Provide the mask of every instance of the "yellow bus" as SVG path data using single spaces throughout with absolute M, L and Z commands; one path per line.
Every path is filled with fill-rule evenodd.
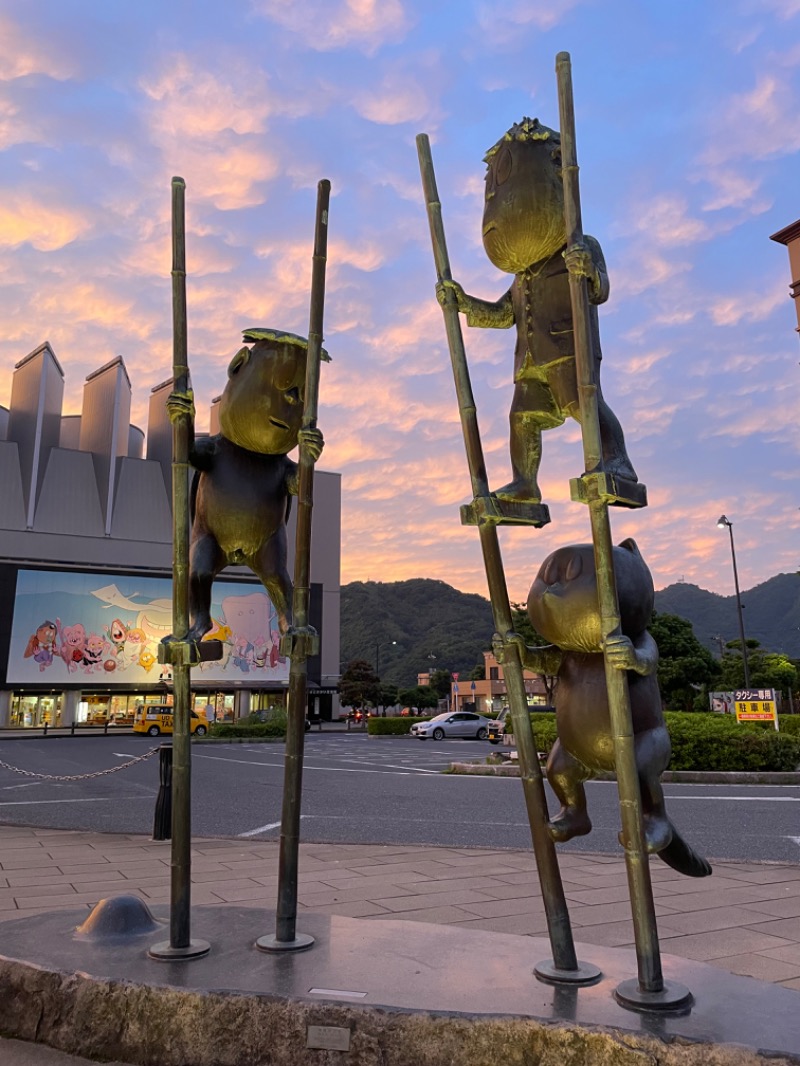
M 148 704 L 137 707 L 134 718 L 133 728 L 134 732 L 155 736 L 163 734 L 169 735 L 173 734 L 173 706 L 164 704 Z M 204 716 L 192 710 L 190 722 L 190 731 L 192 735 L 203 736 L 208 732 L 208 723 Z

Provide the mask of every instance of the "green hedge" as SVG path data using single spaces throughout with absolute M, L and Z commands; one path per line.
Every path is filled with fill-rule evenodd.
M 665 712 L 665 718 L 672 742 L 672 755 L 668 769 L 679 771 L 768 772 L 792 772 L 800 768 L 800 725 L 795 726 L 793 717 L 800 721 L 800 716 L 780 716 L 781 733 L 744 723 L 738 723 L 733 716 L 701 713 Z M 536 713 L 530 715 L 538 750 L 549 752 L 556 737 L 555 714 Z M 785 717 L 793 723 L 785 730 Z
M 408 734 L 412 725 L 419 722 L 429 721 L 431 716 L 374 717 L 369 716 L 367 726 L 368 734 L 373 736 L 386 735 L 403 735 Z
M 252 738 L 267 737 L 283 738 L 285 734 L 285 727 L 282 721 L 270 721 L 267 722 L 215 723 L 209 727 L 209 736 L 221 738 L 254 737 Z

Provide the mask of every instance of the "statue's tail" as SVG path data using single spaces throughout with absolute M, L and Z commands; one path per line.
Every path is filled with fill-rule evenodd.
M 673 832 L 671 841 L 665 848 L 658 852 L 658 857 L 673 869 L 685 876 L 694 877 L 704 877 L 712 874 L 712 869 L 707 860 L 695 852 L 689 844 L 684 840 L 676 829 L 672 826 Z

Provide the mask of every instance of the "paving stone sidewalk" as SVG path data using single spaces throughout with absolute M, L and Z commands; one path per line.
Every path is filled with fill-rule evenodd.
M 546 937 L 546 925 L 532 854 L 526 851 L 305 843 L 300 848 L 299 908 L 368 919 L 400 919 Z M 654 859 L 651 867 L 662 952 L 800 990 L 800 864 L 717 862 L 711 878 L 686 879 Z M 170 844 L 136 836 L 0 826 L 0 921 L 61 908 L 89 908 L 105 896 L 132 891 L 151 903 L 169 902 Z M 278 841 L 196 839 L 192 858 L 193 904 L 223 906 L 227 903 L 273 909 L 276 901 Z M 561 852 L 560 865 L 576 941 L 612 947 L 634 946 L 623 857 Z

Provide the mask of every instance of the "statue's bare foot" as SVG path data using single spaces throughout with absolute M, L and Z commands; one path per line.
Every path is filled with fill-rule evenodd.
M 587 835 L 591 830 L 592 826 L 588 815 L 585 810 L 581 811 L 575 808 L 564 808 L 548 823 L 547 827 L 551 837 L 556 843 L 565 842 L 576 836 Z
M 643 820 L 644 838 L 646 851 L 650 854 L 656 854 L 662 851 L 671 843 L 673 835 L 672 825 L 666 817 L 644 815 Z M 622 833 L 617 837 L 624 848 L 625 847 Z
M 603 469 L 607 472 L 622 479 L 634 482 L 638 482 L 638 477 L 629 459 L 625 456 L 621 456 L 603 463 Z
M 669 845 L 673 836 L 673 827 L 667 818 L 662 816 L 644 815 L 643 822 L 646 849 L 650 853 L 658 853 Z
M 520 480 L 515 480 L 499 489 L 495 490 L 493 495 L 500 499 L 508 500 L 520 503 L 540 504 L 542 499 L 540 490 L 537 484 Z

